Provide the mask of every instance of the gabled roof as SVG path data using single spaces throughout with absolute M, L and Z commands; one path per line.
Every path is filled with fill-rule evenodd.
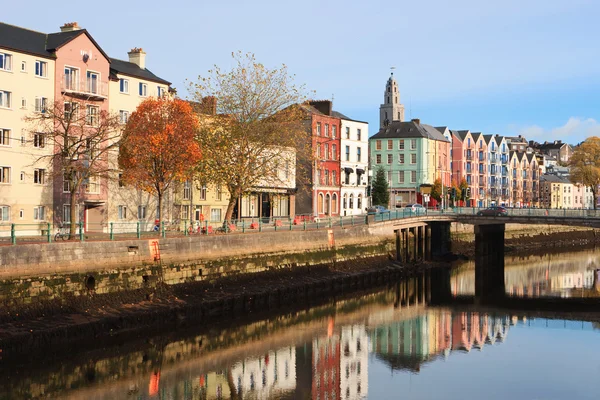
M 0 23 L 0 47 L 2 48 L 19 51 L 30 54 L 37 55 L 44 57 L 53 57 L 53 55 L 46 50 L 46 34 L 22 28 L 8 24 Z
M 350 118 L 343 114 L 339 112 L 334 110 L 333 112 L 332 110 L 332 115 L 330 116 L 334 117 L 349 121 L 364 123 L 368 123 L 364 121 L 361 121 Z
M 484 135 L 480 132 L 475 132 L 471 133 L 471 134 L 475 142 L 476 142 Z
M 469 130 L 459 130 L 458 133 L 459 137 L 464 141 L 464 140 L 466 137 L 470 132 Z
M 450 130 L 450 132 L 453 138 L 455 138 L 460 141 L 462 142 L 464 141 L 464 137 L 462 137 L 459 132 L 459 131 L 454 130 Z
M 494 135 L 490 135 L 492 134 L 488 135 L 483 135 L 484 140 L 488 146 L 493 138 L 494 140 Z
M 171 82 L 165 80 L 157 76 L 149 70 L 145 68 L 144 69 L 140 68 L 137 64 L 125 61 L 112 58 L 108 60 L 112 63 L 110 65 L 111 73 L 117 73 L 135 77 L 167 85 L 171 85 Z
M 447 138 L 442 135 L 437 129 L 430 125 L 418 123 L 411 121 L 404 122 L 394 121 L 386 127 L 381 128 L 378 133 L 371 137 L 371 139 L 381 139 L 404 138 L 424 138 L 441 141 L 449 142 Z

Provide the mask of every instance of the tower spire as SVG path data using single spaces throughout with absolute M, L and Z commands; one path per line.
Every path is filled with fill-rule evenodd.
M 384 99 L 383 104 L 380 105 L 380 128 L 382 128 L 394 121 L 404 121 L 404 107 L 400 102 L 400 94 L 397 82 L 393 75 L 396 68 L 395 66 L 390 67 L 391 74 L 386 84 L 386 88 L 384 94 Z

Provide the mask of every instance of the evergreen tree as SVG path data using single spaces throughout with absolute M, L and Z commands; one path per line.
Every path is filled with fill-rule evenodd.
M 385 171 L 383 167 L 379 166 L 376 172 L 375 178 L 372 184 L 372 205 L 381 205 L 387 207 L 389 200 L 389 188 L 388 183 L 385 176 Z

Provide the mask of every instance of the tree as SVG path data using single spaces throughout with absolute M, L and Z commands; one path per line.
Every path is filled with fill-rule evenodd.
M 118 163 L 123 172 L 122 178 L 123 182 L 156 196 L 158 200 L 158 217 L 162 219 L 162 206 L 163 196 L 174 182 L 181 182 L 190 178 L 192 171 L 200 160 L 201 156 L 200 146 L 196 140 L 198 121 L 189 103 L 179 99 L 172 99 L 168 97 L 161 97 L 148 99 L 139 104 L 136 110 L 131 115 L 124 130 L 118 158 Z
M 457 194 L 457 198 L 459 198 L 465 201 L 468 200 L 467 197 L 467 190 L 469 186 L 465 178 L 463 177 L 460 182 L 459 187 L 459 191 Z
M 274 187 L 288 185 L 290 178 L 298 179 L 300 171 L 295 168 L 300 164 L 297 160 L 309 157 L 310 143 L 303 122 L 305 115 L 299 104 L 305 99 L 303 86 L 296 86 L 285 65 L 274 69 L 269 69 L 255 59 L 253 54 L 232 53 L 235 65 L 231 71 L 225 71 L 216 65 L 205 77 L 199 76 L 196 83 L 190 83 L 190 93 L 197 104 L 205 104 L 208 98 L 217 102 L 210 115 L 201 116 L 198 140 L 203 150 L 203 162 L 197 167 L 197 179 L 205 183 L 209 182 L 225 186 L 230 194 L 225 220 L 231 220 L 234 208 L 239 197 L 257 186 Z
M 570 179 L 573 183 L 581 184 L 590 187 L 593 197 L 593 206 L 595 210 L 597 207 L 598 185 L 600 185 L 600 137 L 593 136 L 588 138 L 580 145 L 576 147 L 570 159 L 570 164 L 571 168 Z
M 385 176 L 385 171 L 383 167 L 379 166 L 376 171 L 376 175 L 374 180 L 372 184 L 372 205 L 378 205 L 387 206 L 389 202 L 389 188 L 387 180 Z
M 431 197 L 437 201 L 440 202 L 442 198 L 442 183 L 440 178 L 437 178 L 434 182 L 431 192 Z
M 39 156 L 35 163 L 46 163 L 49 167 L 51 174 L 50 178 L 55 180 L 60 179 L 63 183 L 61 194 L 64 190 L 69 193 L 70 216 L 69 229 L 69 237 L 72 238 L 76 231 L 77 211 L 78 200 L 85 195 L 84 189 L 89 186 L 91 180 L 108 179 L 110 172 L 114 171 L 108 159 L 109 153 L 119 145 L 120 137 L 119 131 L 120 125 L 119 116 L 101 109 L 98 102 L 74 98 L 66 96 L 48 105 L 40 102 L 38 110 L 25 118 L 32 136 L 38 141 L 38 146 L 49 147 L 54 151 L 45 155 Z

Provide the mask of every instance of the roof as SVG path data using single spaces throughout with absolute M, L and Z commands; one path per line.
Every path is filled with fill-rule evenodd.
M 139 68 L 136 64 L 125 61 L 110 58 L 102 49 L 85 28 L 66 32 L 60 32 L 48 34 L 34 31 L 0 22 L 0 47 L 13 50 L 36 55 L 48 58 L 55 58 L 55 51 L 61 47 L 82 34 L 85 34 L 110 63 L 111 73 L 120 73 L 168 85 L 172 84 L 171 83 L 157 76 L 147 69 Z
M 494 135 L 488 134 L 490 135 L 483 135 L 484 140 L 488 146 L 493 138 L 494 140 Z
M 470 132 L 469 130 L 459 130 L 458 133 L 459 137 L 464 141 L 464 140 L 466 137 Z
M 333 112 L 332 110 L 332 115 L 330 116 L 334 117 L 350 121 L 364 123 L 368 123 L 364 121 L 361 121 L 350 118 L 343 114 L 339 112 L 334 110 Z
M 0 23 L 0 47 L 8 49 L 15 50 L 44 57 L 53 57 L 53 54 L 48 52 L 46 49 L 46 34 L 3 23 Z
M 372 136 L 371 139 L 402 138 L 424 138 L 447 142 L 450 141 L 440 133 L 437 129 L 430 125 L 417 123 L 413 121 L 402 122 L 398 121 L 394 121 L 386 127 L 381 128 L 378 133 Z
M 145 68 L 144 69 L 140 68 L 137 64 L 125 61 L 112 58 L 108 60 L 110 60 L 111 66 L 110 64 L 111 73 L 118 73 L 130 76 L 136 77 L 155 82 L 162 83 L 168 85 L 172 83 L 157 76 L 149 70 Z
M 564 177 L 553 174 L 544 174 L 540 176 L 540 181 L 542 181 L 554 183 L 571 183 L 570 180 Z

